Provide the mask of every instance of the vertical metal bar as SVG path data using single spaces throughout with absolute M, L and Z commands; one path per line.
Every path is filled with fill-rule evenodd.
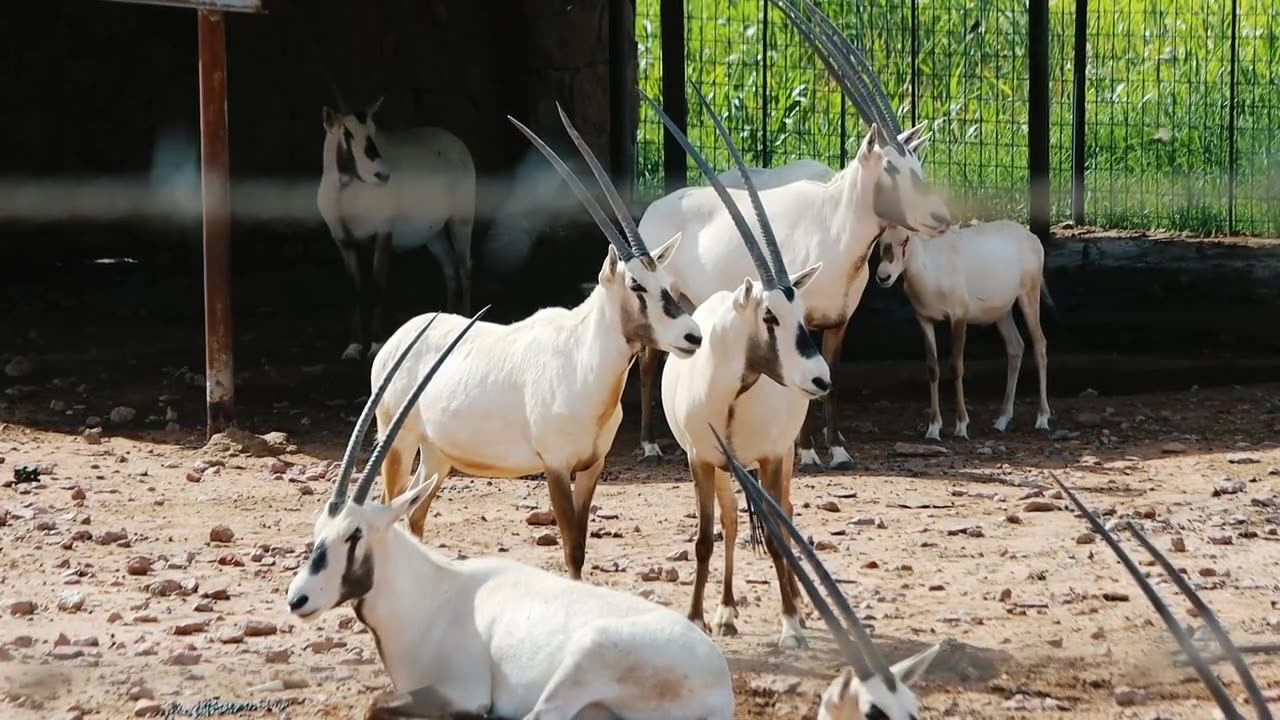
M 684 0 L 661 0 L 660 13 L 662 56 L 662 104 L 664 110 L 678 128 L 687 135 L 688 127 L 688 114 L 685 75 L 685 25 Z M 687 159 L 682 147 L 673 135 L 664 127 L 664 176 L 665 192 L 670 193 L 687 185 Z
M 1086 92 L 1088 14 L 1088 0 L 1076 0 L 1076 6 L 1073 68 L 1074 82 L 1073 109 L 1072 176 L 1072 220 L 1078 225 L 1085 224 L 1086 218 Z
M 620 0 L 608 3 L 609 42 L 610 170 L 615 186 L 624 197 L 632 197 L 635 161 L 634 144 L 637 128 L 631 111 L 635 81 L 629 74 L 635 33 L 634 4 Z
M 217 433 L 234 423 L 234 387 L 230 277 L 229 143 L 228 139 L 225 17 L 222 11 L 198 10 L 199 80 L 201 115 L 201 148 L 206 366 L 206 391 L 209 435 Z
M 769 58 L 769 0 L 761 0 L 762 10 L 762 30 L 761 34 L 762 42 L 761 72 L 762 82 L 761 100 L 760 155 L 763 167 L 772 167 L 772 158 L 769 129 L 769 107 L 770 103 L 769 86 L 770 63 Z
M 1230 56 L 1230 81 L 1228 111 L 1228 199 L 1228 216 L 1227 231 L 1228 235 L 1234 234 L 1236 227 L 1237 135 L 1238 60 L 1239 8 L 1239 0 L 1232 0 L 1231 5 Z
M 847 111 L 847 99 L 842 91 L 840 94 L 840 112 L 839 123 L 840 145 L 840 165 L 842 169 L 849 163 L 847 144 L 848 140 Z
M 1028 65 L 1029 77 L 1028 96 L 1029 100 L 1028 129 L 1029 153 L 1028 160 L 1029 182 L 1029 228 L 1045 243 L 1049 241 L 1051 207 L 1050 162 L 1049 31 L 1049 15 L 1048 0 L 1029 0 L 1028 7 L 1029 29 Z
M 912 0 L 911 5 L 911 75 L 911 126 L 918 124 L 919 88 L 919 67 L 920 63 L 919 50 L 919 7 L 918 0 Z

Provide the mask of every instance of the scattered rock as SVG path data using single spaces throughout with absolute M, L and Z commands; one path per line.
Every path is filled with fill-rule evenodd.
M 215 560 L 216 564 L 226 567 L 243 567 L 245 564 L 243 559 L 234 553 L 224 553 Z
M 1056 649 L 1060 649 L 1065 645 L 1063 637 L 1053 637 L 1046 641 L 1049 646 Z
M 19 378 L 28 376 L 33 372 L 34 368 L 33 362 L 24 356 L 16 356 L 5 365 L 4 371 L 7 376 L 13 378 Z
M 263 659 L 266 664 L 284 664 L 289 662 L 292 652 L 286 648 L 270 650 L 263 653 Z
M 833 541 L 825 540 L 818 540 L 813 546 L 815 550 L 822 552 L 834 552 L 839 550 L 838 546 Z
M 235 537 L 235 533 L 227 525 L 217 525 L 210 530 L 209 536 L 210 542 L 219 543 L 229 543 L 233 541 Z
M 840 510 L 839 505 L 833 500 L 828 500 L 818 504 L 816 508 L 830 512 L 839 512 Z
M 1091 532 L 1086 532 L 1076 537 L 1075 542 L 1080 545 L 1087 545 L 1094 544 L 1098 536 Z
M 147 686 L 143 684 L 134 684 L 128 690 L 126 694 L 128 699 L 133 700 L 154 699 L 154 692 Z
M 277 634 L 278 630 L 277 626 L 273 623 L 261 620 L 252 620 L 246 620 L 243 626 L 243 634 L 247 637 L 255 637 L 268 636 Z
M 1014 592 L 1009 588 L 1003 588 L 999 594 L 998 598 L 1000 602 L 1005 603 L 1009 602 L 1012 598 Z
M 208 619 L 204 621 L 183 623 L 173 626 L 169 630 L 169 634 L 176 636 L 187 636 L 205 632 L 210 622 Z
M 1006 523 L 1018 525 L 1023 523 L 1022 518 L 1016 513 L 1007 513 L 1004 519 Z
M 1085 398 L 1085 399 L 1098 397 L 1099 393 L 1095 389 L 1087 388 L 1079 394 L 1079 398 Z
M 892 450 L 893 454 L 900 456 L 913 457 L 934 457 L 948 455 L 950 450 L 941 445 L 928 445 L 913 443 L 898 442 L 894 445 Z
M 164 662 L 166 665 L 183 667 L 196 665 L 200 663 L 202 659 L 201 654 L 193 651 L 176 651 L 167 657 Z
M 144 590 L 153 596 L 160 597 L 168 597 L 178 592 L 182 589 L 180 583 L 176 580 L 170 578 L 153 582 L 144 586 Z
M 793 694 L 798 691 L 801 683 L 798 678 L 773 675 L 767 675 L 751 681 L 750 690 L 753 695 L 768 697 Z
M 1227 462 L 1231 464 L 1258 464 L 1262 461 L 1257 457 L 1252 455 L 1242 454 L 1228 454 L 1226 457 Z
M 548 510 L 534 510 L 527 515 L 525 519 L 526 524 L 532 526 L 552 526 L 556 525 L 556 520 L 553 512 Z
M 13 601 L 7 604 L 6 609 L 7 613 L 11 616 L 18 617 L 34 615 L 38 608 L 38 603 L 28 600 L 20 600 L 18 601 Z
M 103 430 L 99 427 L 92 427 L 86 429 L 81 436 L 82 441 L 86 444 L 93 445 L 98 445 L 102 443 L 103 439 Z
M 1102 596 L 1105 601 L 1112 602 L 1129 602 L 1129 595 L 1126 593 L 1114 591 L 1103 592 Z
M 161 716 L 164 712 L 163 706 L 158 702 L 153 699 L 139 699 L 135 705 L 134 709 L 133 716 L 138 718 L 155 717 Z
M 1178 442 L 1169 442 L 1162 445 L 1160 449 L 1162 453 L 1171 454 L 1178 454 L 1187 452 L 1188 448 L 1185 444 Z
M 554 533 L 549 531 L 539 534 L 535 539 L 535 544 L 539 546 L 555 546 L 559 544 L 558 536 Z
M 1223 479 L 1216 482 L 1213 491 L 1212 496 L 1216 497 L 1226 495 L 1232 495 L 1246 491 L 1247 485 L 1244 481 L 1238 481 L 1227 479 Z
M 677 562 L 686 562 L 691 558 L 687 549 L 682 549 L 674 551 L 666 556 L 666 561 Z
M 1234 539 L 1232 535 L 1228 534 L 1218 534 L 1216 535 L 1209 535 L 1209 541 L 1215 545 L 1234 545 Z
M 675 567 L 669 566 L 662 570 L 662 581 L 673 583 L 679 581 L 679 572 Z
M 109 415 L 110 421 L 115 424 L 123 424 L 132 421 L 136 415 L 136 409 L 125 406 L 118 406 L 111 411 Z
M 1182 536 L 1174 536 L 1171 540 L 1171 549 L 1175 552 L 1186 552 L 1187 548 L 1185 540 Z
M 1023 509 L 1026 512 L 1045 512 L 1056 511 L 1060 509 L 1058 505 L 1052 502 L 1045 500 L 1032 500 L 1025 505 Z
M 216 636 L 217 642 L 224 644 L 241 644 L 244 640 L 244 635 L 240 630 L 225 629 Z
M 1114 697 L 1116 705 L 1122 707 L 1131 707 L 1141 705 L 1145 705 L 1149 699 L 1146 691 L 1122 686 L 1115 689 L 1114 693 Z
M 64 612 L 73 613 L 77 612 L 83 608 L 87 599 L 85 593 L 81 592 L 69 592 L 60 596 L 57 605 L 58 610 Z
M 129 560 L 126 569 L 126 573 L 131 576 L 144 576 L 150 574 L 153 568 L 153 562 L 151 558 L 144 556 L 138 556 Z
M 47 655 L 57 660 L 70 660 L 84 657 L 85 651 L 80 648 L 68 645 L 66 646 L 54 647 Z

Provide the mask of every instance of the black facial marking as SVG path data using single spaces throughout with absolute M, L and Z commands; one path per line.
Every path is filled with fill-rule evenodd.
M 336 145 L 336 156 L 335 161 L 341 184 L 345 185 L 351 181 L 360 179 L 356 162 L 351 146 L 351 132 L 344 128 L 343 137 Z
M 362 535 L 358 529 L 347 538 L 347 552 L 346 563 L 340 585 L 339 605 L 348 600 L 362 598 L 372 590 L 374 569 L 372 557 L 367 556 L 357 564 L 356 550 Z
M 819 351 L 810 334 L 802 323 L 797 323 L 796 349 L 803 359 L 810 359 L 818 355 Z
M 660 292 L 663 312 L 669 319 L 675 319 L 684 315 L 685 311 L 668 290 L 664 289 Z
M 873 704 L 868 710 L 865 715 L 865 720 L 889 720 L 887 713 L 877 706 Z
M 366 137 L 364 151 L 366 158 L 372 161 L 377 161 L 382 157 L 372 137 Z
M 875 214 L 883 220 L 900 226 L 909 231 L 914 231 L 918 229 L 907 222 L 901 196 L 895 178 L 890 180 L 877 182 L 873 189 L 873 207 Z
M 763 374 L 781 385 L 787 385 L 781 373 L 781 364 L 775 325 L 765 324 L 766 338 L 762 340 L 754 334 L 748 344 L 745 370 L 747 374 Z
M 892 178 L 896 178 L 896 176 L 900 173 L 900 169 L 894 164 L 890 162 L 886 162 L 884 166 L 884 170 L 885 174 Z
M 636 293 L 641 294 L 647 292 L 646 288 L 645 288 L 637 282 L 633 281 L 630 285 L 630 290 Z
M 314 549 L 309 565 L 309 572 L 313 575 L 317 575 L 324 571 L 327 566 L 327 545 L 322 541 Z
M 763 314 L 763 323 L 771 328 L 776 326 L 780 323 L 774 313 L 770 310 L 766 309 Z
M 793 302 L 795 298 L 795 288 L 789 285 L 779 288 L 788 302 Z

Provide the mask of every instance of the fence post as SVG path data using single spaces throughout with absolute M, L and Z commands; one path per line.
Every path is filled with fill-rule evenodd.
M 634 106 L 635 95 L 632 89 L 638 81 L 629 75 L 630 62 L 635 36 L 635 7 L 633 3 L 619 0 L 608 4 L 608 15 L 610 135 L 610 167 L 615 185 L 625 197 L 632 197 L 635 162 L 635 137 L 637 129 L 631 110 Z
M 1230 57 L 1230 79 L 1228 113 L 1228 208 L 1227 235 L 1235 234 L 1236 226 L 1237 125 L 1237 102 L 1239 7 L 1238 0 L 1231 1 Z
M 760 143 L 759 155 L 763 167 L 771 167 L 772 163 L 769 126 L 769 76 L 770 72 L 769 51 L 769 0 L 761 0 L 762 10 L 762 30 L 761 34 L 762 42 L 761 69 L 762 86 L 761 97 L 761 122 L 759 135 Z
M 918 0 L 912 0 L 911 5 L 911 105 L 911 126 L 915 126 L 918 122 L 919 88 L 919 5 Z
M 662 56 L 662 105 L 664 110 L 678 128 L 687 135 L 688 131 L 687 121 L 688 115 L 685 75 L 685 13 L 684 0 L 661 0 L 660 13 Z M 687 160 L 684 150 L 675 137 L 664 127 L 664 176 L 665 192 L 670 193 L 687 185 Z
M 1028 0 L 1028 28 L 1029 112 L 1028 116 L 1029 228 L 1046 244 L 1050 237 L 1051 203 L 1049 133 L 1050 128 L 1049 67 L 1049 15 L 1048 0 Z
M 1088 0 L 1076 0 L 1076 6 L 1073 71 L 1074 79 L 1072 165 L 1072 221 L 1078 225 L 1083 225 L 1086 220 L 1086 87 L 1088 20 Z

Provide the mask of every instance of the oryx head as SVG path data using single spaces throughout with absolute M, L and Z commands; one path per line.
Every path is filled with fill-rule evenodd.
M 627 342 L 637 346 L 652 347 L 682 358 L 690 357 L 702 344 L 702 333 L 697 324 L 672 294 L 670 278 L 662 267 L 673 254 L 680 239 L 679 234 L 669 239 L 654 253 L 650 253 L 628 208 L 595 156 L 557 103 L 562 124 L 592 171 L 626 236 L 624 240 L 595 199 L 564 161 L 539 137 L 514 118 L 508 118 L 551 163 L 578 196 L 611 244 L 598 278 L 601 288 L 621 312 L 621 323 Z
M 860 53 L 839 30 L 830 19 L 809 0 L 798 0 L 810 19 L 788 0 L 772 0 L 813 48 L 825 67 L 870 129 L 860 147 L 854 162 L 860 166 L 859 185 L 862 192 L 870 192 L 872 209 L 882 225 L 897 225 L 925 236 L 933 236 L 943 232 L 952 224 L 951 215 L 942 198 L 931 188 L 924 175 L 921 160 L 930 136 L 923 133 L 926 123 L 922 123 L 906 131 L 901 130 L 899 120 L 878 76 Z
M 336 171 L 341 186 L 356 182 L 382 186 L 390 180 L 390 172 L 376 141 L 376 127 L 372 117 L 383 101 L 381 97 L 363 110 L 352 112 L 342 109 L 335 111 L 327 106 L 323 107 L 323 120 L 327 135 L 324 146 L 324 161 L 326 170 Z
M 730 135 L 700 90 L 695 85 L 695 91 L 714 122 L 738 169 L 754 210 L 760 235 L 768 255 L 761 248 L 755 233 L 711 166 L 655 101 L 640 92 L 708 179 L 733 221 L 755 265 L 760 281 L 758 285 L 748 277 L 733 295 L 733 309 L 746 319 L 750 334 L 747 343 L 747 371 L 765 375 L 780 385 L 796 388 L 815 397 L 823 396 L 830 388 L 830 370 L 804 325 L 805 307 L 799 291 L 812 281 L 822 267 L 820 262 L 793 275 L 789 274 L 762 202 L 743 160 Z
M 1243 720 L 1244 714 L 1179 621 L 1161 598 L 1149 580 L 1102 521 L 1086 507 L 1076 493 L 1055 475 L 1054 479 L 1096 534 L 1100 535 L 1138 585 L 1172 634 L 1186 658 L 1193 666 L 1226 720 Z M 1260 688 L 1241 652 L 1216 616 L 1178 569 L 1146 537 L 1133 521 L 1125 523 L 1134 537 L 1155 560 L 1175 587 L 1183 594 L 1214 637 L 1217 645 L 1230 661 L 1246 691 L 1256 717 L 1260 720 L 1271 720 L 1272 716 L 1267 697 Z
M 891 287 L 905 269 L 908 246 L 913 242 L 910 233 L 898 226 L 890 226 L 885 229 L 878 241 L 880 253 L 880 259 L 876 271 L 876 282 L 883 287 Z
M 757 548 L 762 544 L 763 532 L 768 534 L 770 543 L 781 549 L 788 565 L 826 624 L 850 667 L 841 672 L 823 693 L 818 712 L 818 720 L 918 720 L 918 700 L 909 686 L 918 681 L 941 647 L 934 645 L 913 656 L 891 666 L 886 661 L 829 573 L 805 538 L 790 521 L 781 507 L 741 465 L 713 426 L 712 431 L 729 463 L 732 473 L 744 490 L 750 523 L 750 539 Z M 791 548 L 792 542 L 796 545 L 843 617 L 844 625 L 837 617 Z
M 310 619 L 349 600 L 360 600 L 372 590 L 375 580 L 375 558 L 390 532 L 396 532 L 395 522 L 429 494 L 436 479 L 414 487 L 387 505 L 368 501 L 369 492 L 395 437 L 433 376 L 461 339 L 486 311 L 487 307 L 476 314 L 439 355 L 401 407 L 383 436 L 379 439 L 350 500 L 347 495 L 360 446 L 374 417 L 374 411 L 412 349 L 435 321 L 433 316 L 398 356 L 368 400 L 349 440 L 332 496 L 315 521 L 313 548 L 308 562 L 298 571 L 288 587 L 287 601 L 291 612 L 302 619 Z

